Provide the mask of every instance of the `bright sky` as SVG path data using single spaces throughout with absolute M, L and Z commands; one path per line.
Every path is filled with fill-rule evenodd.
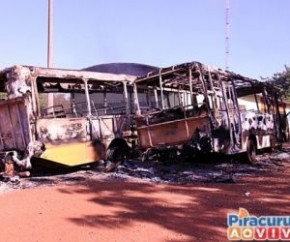
M 121 62 L 130 62 L 143 63 L 163 67 L 195 60 L 225 69 L 225 0 L 54 0 L 54 67 L 77 69 L 102 63 Z M 231 0 L 230 13 L 231 30 L 230 37 L 230 70 L 252 77 L 269 76 L 284 69 L 285 64 L 290 65 L 290 33 L 289 29 L 290 19 L 290 1 L 284 0 Z M 46 66 L 47 50 L 47 0 L 0 0 L 1 6 L 0 24 L 1 30 L 0 53 L 0 69 L 16 64 Z

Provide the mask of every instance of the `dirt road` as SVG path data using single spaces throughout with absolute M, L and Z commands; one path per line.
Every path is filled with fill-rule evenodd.
M 271 172 L 257 176 L 253 174 L 240 179 L 238 183 L 196 183 L 187 185 L 158 184 L 137 179 L 128 180 L 100 178 L 71 185 L 65 185 L 59 184 L 55 186 L 21 190 L 10 191 L 0 195 L 0 208 L 1 214 L 0 225 L 1 229 L 0 236 L 0 241 L 26 242 L 39 241 L 127 241 L 134 241 L 160 241 L 164 242 L 171 241 L 226 241 L 226 216 L 228 212 L 236 212 L 239 207 L 244 207 L 253 215 L 290 215 L 290 190 L 289 186 L 290 162 L 286 162 L 284 172 Z

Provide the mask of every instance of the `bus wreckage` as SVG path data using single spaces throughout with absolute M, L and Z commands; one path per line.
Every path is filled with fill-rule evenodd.
M 289 130 L 283 103 L 277 96 L 274 86 L 230 72 L 224 71 L 197 62 L 193 62 L 161 69 L 156 68 L 145 76 L 139 78 L 135 75 L 106 73 L 87 71 L 51 69 L 29 66 L 15 66 L 0 71 L 0 154 L 2 175 L 11 177 L 17 174 L 25 176 L 29 175 L 28 171 L 32 166 L 73 167 L 91 164 L 103 160 L 108 164 L 107 171 L 115 167 L 131 151 L 143 151 L 142 157 L 145 161 L 152 156 L 159 159 L 169 159 L 176 156 L 193 158 L 196 154 L 213 152 L 231 154 L 246 152 L 249 161 L 255 163 L 257 150 L 271 147 L 289 139 Z M 53 105 L 49 100 L 53 94 Z
M 136 122 L 139 144 L 144 149 L 143 159 L 147 159 L 151 156 L 167 159 L 173 156 L 180 155 L 191 156 L 200 153 L 219 152 L 217 153 L 232 154 L 246 152 L 249 161 L 255 163 L 257 150 L 272 147 L 279 143 L 289 139 L 289 130 L 284 105 L 277 97 L 275 88 L 271 85 L 230 72 L 211 67 L 197 62 L 192 62 L 158 70 L 150 73 L 143 77 L 137 79 L 134 83 L 136 114 Z
M 128 90 L 132 85 L 135 76 L 84 71 L 53 69 L 42 68 L 27 66 L 14 66 L 0 71 L 0 90 L 1 94 L 0 107 L 0 149 L 2 174 L 10 177 L 16 174 L 30 175 L 26 170 L 31 168 L 31 162 L 35 160 L 36 165 L 54 165 L 69 167 L 78 166 L 92 163 L 100 160 L 113 159 L 117 152 L 127 148 L 127 141 L 130 137 L 131 107 L 131 96 Z M 54 105 L 49 107 L 47 101 L 49 95 L 53 95 Z M 38 157 L 38 159 L 31 158 Z

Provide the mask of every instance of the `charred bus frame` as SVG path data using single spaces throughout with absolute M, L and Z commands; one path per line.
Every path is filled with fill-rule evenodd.
M 112 141 L 119 139 L 117 145 L 125 141 L 126 137 L 130 137 L 131 107 L 131 82 L 137 77 L 129 75 L 115 74 L 73 70 L 51 69 L 29 66 L 15 66 L 0 71 L 0 90 L 2 97 L 0 104 L 0 146 L 2 161 L 4 165 L 10 164 L 21 169 L 27 169 L 31 167 L 30 159 L 35 156 L 42 159 L 36 161 L 40 164 L 51 164 L 71 167 L 90 163 L 106 158 L 104 148 L 112 148 Z M 55 93 L 60 100 L 54 107 L 48 107 L 45 101 L 47 93 Z
M 137 129 L 139 144 L 143 149 L 147 150 L 144 155 L 153 150 L 158 151 L 172 149 L 178 149 L 181 153 L 191 147 L 191 152 L 196 153 L 219 152 L 227 154 L 233 154 L 247 151 L 250 162 L 254 162 L 257 149 L 271 147 L 278 142 L 281 142 L 288 138 L 288 125 L 286 121 L 285 108 L 278 99 L 274 87 L 268 84 L 230 72 L 211 67 L 197 62 L 193 62 L 162 69 L 158 71 L 149 73 L 146 77 L 137 78 L 134 84 Z M 243 99 L 251 96 L 254 106 L 243 105 Z

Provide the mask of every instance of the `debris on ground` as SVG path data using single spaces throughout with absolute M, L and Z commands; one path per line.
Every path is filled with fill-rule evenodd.
M 120 165 L 112 172 L 108 173 L 100 171 L 97 167 L 91 169 L 85 168 L 77 171 L 69 172 L 62 170 L 57 172 L 53 171 L 35 173 L 32 177 L 26 178 L 12 177 L 8 179 L 4 179 L 0 180 L 0 193 L 14 189 L 23 189 L 46 186 L 54 186 L 58 184 L 76 184 L 102 180 L 132 180 L 140 182 L 168 183 L 177 184 L 185 184 L 201 182 L 202 183 L 235 183 L 239 182 L 241 177 L 253 174 L 257 175 L 266 172 L 281 172 L 285 168 L 285 164 L 289 165 L 290 155 L 289 151 L 281 151 L 273 153 L 267 153 L 257 156 L 257 163 L 253 165 L 234 159 L 222 159 L 213 156 L 210 160 L 201 162 L 197 161 L 172 161 L 167 163 L 152 161 L 142 162 L 139 160 L 129 160 Z M 251 196 L 246 191 L 245 196 Z

